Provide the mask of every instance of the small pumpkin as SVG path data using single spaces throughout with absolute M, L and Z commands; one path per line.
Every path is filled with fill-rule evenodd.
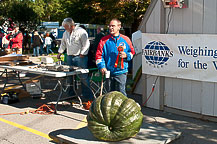
M 141 107 L 132 99 L 128 98 L 121 93 L 116 91 L 114 91 L 101 96 L 100 96 L 92 102 L 91 107 L 90 106 L 88 117 L 87 115 L 88 128 L 94 136 L 98 139 L 105 141 L 118 141 L 126 139 L 135 136 L 139 131 L 142 123 L 143 117 L 143 115 L 141 111 Z

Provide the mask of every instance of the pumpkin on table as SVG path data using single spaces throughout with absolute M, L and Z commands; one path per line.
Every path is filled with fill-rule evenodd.
M 98 139 L 106 141 L 118 141 L 126 139 L 135 136 L 139 131 L 142 123 L 143 117 L 143 115 L 141 111 L 141 107 L 132 99 L 128 98 L 121 93 L 116 91 L 114 91 L 101 96 L 100 96 L 92 102 L 91 107 L 90 106 L 88 117 L 87 115 L 88 128 L 94 136 Z

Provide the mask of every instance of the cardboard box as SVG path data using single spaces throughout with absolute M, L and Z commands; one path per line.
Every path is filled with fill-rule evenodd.
M 39 80 L 33 80 L 31 81 L 26 83 L 26 88 L 27 92 L 28 92 L 32 95 L 40 95 L 41 93 L 41 85 Z

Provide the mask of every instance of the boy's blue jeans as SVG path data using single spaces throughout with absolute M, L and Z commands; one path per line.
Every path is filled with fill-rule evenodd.
M 47 45 L 46 47 L 47 51 L 47 55 L 49 55 L 49 50 L 52 54 L 53 52 L 51 48 L 51 45 Z
M 127 96 L 125 88 L 126 84 L 127 77 L 127 73 L 122 73 L 124 74 L 113 76 L 111 76 L 109 80 L 110 80 L 109 86 L 110 88 L 109 92 L 110 91 L 118 91 L 122 93 L 126 96 Z
M 40 47 L 38 46 L 36 47 L 34 47 L 33 50 L 33 55 L 35 56 L 39 56 L 39 51 Z

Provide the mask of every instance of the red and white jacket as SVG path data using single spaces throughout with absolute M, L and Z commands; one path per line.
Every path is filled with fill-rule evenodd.
M 8 34 L 6 37 L 6 39 L 10 40 L 10 42 L 8 46 L 8 49 L 13 48 L 22 48 L 23 36 L 24 35 L 20 32 L 17 33 L 13 36 L 11 40 L 10 39 L 10 35 L 12 34 Z M 12 42 L 12 47 L 11 45 Z
M 110 70 L 111 75 L 119 75 L 128 72 L 128 63 L 131 59 L 132 61 L 133 56 L 135 53 L 132 43 L 128 37 L 124 35 L 120 34 L 119 36 L 115 37 L 111 35 L 108 35 L 104 37 L 101 39 L 97 48 L 96 57 L 96 63 L 99 70 L 103 68 L 106 68 L 109 72 Z M 123 47 L 124 51 L 128 57 L 123 60 L 123 68 L 115 66 L 118 55 L 119 54 L 118 49 L 119 46 Z

